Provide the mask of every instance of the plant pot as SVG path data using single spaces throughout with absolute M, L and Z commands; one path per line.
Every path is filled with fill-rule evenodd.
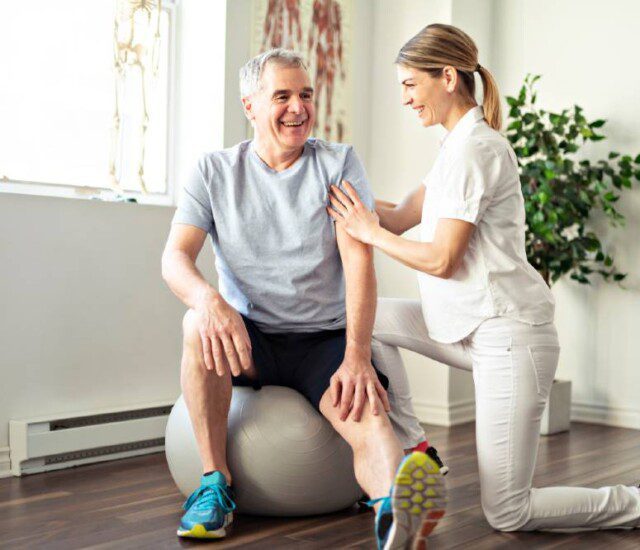
M 541 435 L 550 435 L 570 430 L 571 402 L 571 381 L 561 380 L 554 380 L 545 409 L 542 416 L 540 430 Z

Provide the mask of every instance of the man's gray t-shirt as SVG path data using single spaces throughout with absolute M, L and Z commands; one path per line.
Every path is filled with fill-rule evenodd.
M 374 201 L 363 167 L 351 146 L 309 138 L 300 158 L 290 167 L 278 173 L 261 160 L 255 150 L 253 141 L 245 141 L 231 148 L 204 155 L 184 187 L 172 222 L 197 226 L 211 235 L 221 296 L 235 309 L 253 321 L 265 332 L 306 332 L 343 328 L 346 323 L 344 275 L 336 240 L 335 227 L 326 209 L 330 184 L 341 185 L 342 178 L 352 183 L 366 207 L 373 209 Z

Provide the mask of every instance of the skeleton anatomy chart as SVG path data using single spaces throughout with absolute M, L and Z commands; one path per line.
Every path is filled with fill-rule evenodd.
M 254 0 L 254 19 L 252 43 L 252 56 L 274 47 L 292 49 L 305 56 L 315 91 L 317 118 L 313 133 L 315 137 L 336 141 L 349 141 L 350 86 L 349 65 L 352 0 Z
M 149 88 L 155 84 L 159 66 L 162 7 L 162 0 L 117 0 L 114 27 L 115 110 L 114 108 L 110 168 L 110 176 L 112 188 L 117 191 L 123 191 L 120 183 L 124 154 L 122 145 L 124 137 L 123 114 L 128 120 L 135 121 L 137 127 L 136 151 L 127 151 L 132 157 L 130 161 L 136 168 L 139 189 L 144 193 L 148 193 L 145 181 L 145 153 L 147 142 L 147 130 L 150 122 L 149 109 Z M 129 129 L 130 135 L 135 133 Z

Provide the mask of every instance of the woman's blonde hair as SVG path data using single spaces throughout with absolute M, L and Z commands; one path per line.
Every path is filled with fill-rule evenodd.
M 471 37 L 457 27 L 444 24 L 431 24 L 423 29 L 406 43 L 399 52 L 395 62 L 400 65 L 424 71 L 435 77 L 442 74 L 442 69 L 446 66 L 452 66 L 457 70 L 461 81 L 462 93 L 467 94 L 471 99 L 475 99 L 475 85 L 473 73 L 478 70 L 483 84 L 483 105 L 485 118 L 490 126 L 496 130 L 500 130 L 502 122 L 500 99 L 497 84 L 489 71 L 478 63 L 478 49 Z

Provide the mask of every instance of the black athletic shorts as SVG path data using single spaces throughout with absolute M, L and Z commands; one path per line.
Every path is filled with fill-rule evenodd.
M 274 385 L 288 387 L 300 392 L 318 411 L 321 398 L 330 385 L 330 378 L 338 369 L 344 358 L 346 343 L 346 329 L 327 330 L 310 333 L 264 333 L 249 319 L 242 316 L 251 341 L 253 361 L 257 372 L 257 380 L 252 379 L 243 374 L 232 378 L 233 386 L 252 386 L 256 390 L 267 385 Z M 384 388 L 388 388 L 388 378 L 376 369 L 377 376 Z

